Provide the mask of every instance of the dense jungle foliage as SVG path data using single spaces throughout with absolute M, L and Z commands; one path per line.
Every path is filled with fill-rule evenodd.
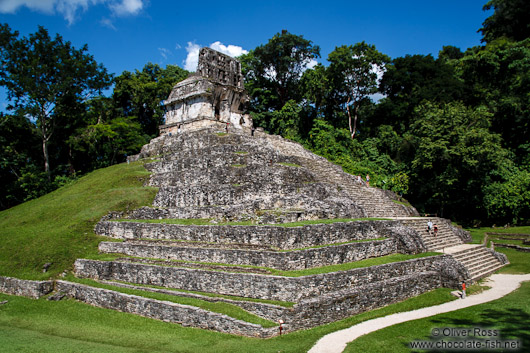
M 529 5 L 526 0 L 490 0 L 483 9 L 494 9 L 493 15 L 487 18 L 480 29 L 483 45 L 463 50 L 450 45 L 442 47 L 437 58 L 431 55 L 408 55 L 392 59 L 366 42 L 336 47 L 328 56 L 326 63 L 316 64 L 321 49 L 309 40 L 284 30 L 240 58 L 250 99 L 248 109 L 256 126 L 298 142 L 343 167 L 349 173 L 371 176 L 371 184 L 401 194 L 423 213 L 433 213 L 469 224 L 525 224 L 530 220 L 530 34 Z M 2 187 L 0 210 L 44 194 L 92 170 L 124 161 L 127 155 L 137 153 L 142 145 L 158 134 L 158 127 L 165 120 L 161 104 L 175 84 L 190 74 L 177 66 L 162 67 L 148 62 L 141 70 L 112 75 L 88 53 L 87 47 L 76 49 L 59 35 L 52 38 L 44 27 L 25 38 L 5 24 L 0 26 L 0 85 L 5 88 L 10 104 L 7 114 L 0 112 L 0 180 Z M 110 86 L 113 92 L 109 97 L 102 94 Z

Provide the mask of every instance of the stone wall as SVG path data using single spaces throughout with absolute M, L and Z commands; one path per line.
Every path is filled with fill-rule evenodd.
M 275 335 L 277 328 L 272 328 L 266 329 L 259 325 L 246 322 L 221 314 L 212 312 L 192 306 L 179 304 L 136 296 L 105 289 L 92 287 L 80 284 L 63 281 L 57 281 L 57 290 L 64 293 L 68 296 L 91 305 L 140 315 L 151 318 L 180 324 L 184 326 L 189 326 L 218 331 L 227 333 L 254 337 L 265 338 Z
M 238 306 L 251 313 L 266 319 L 276 322 L 282 318 L 284 319 L 289 316 L 293 309 L 292 307 L 287 307 L 271 304 L 251 301 L 227 299 L 227 298 L 202 295 L 189 292 L 185 292 L 167 289 L 163 289 L 131 285 L 118 282 L 106 281 L 102 282 L 115 286 L 153 292 L 182 297 L 194 298 L 197 299 L 210 302 L 224 302 Z
M 412 239 L 417 240 L 418 235 L 402 225 L 397 221 L 366 221 L 340 222 L 328 224 L 315 224 L 296 227 L 260 226 L 227 226 L 187 225 L 152 223 L 100 221 L 95 228 L 95 234 L 121 239 L 138 239 L 143 238 L 165 240 L 177 240 L 211 242 L 234 244 L 249 244 L 267 246 L 280 249 L 297 249 L 360 240 L 368 240 L 387 236 L 396 237 L 402 235 L 403 240 L 399 241 L 401 247 L 413 247 L 417 244 Z
M 322 295 L 333 291 L 337 288 L 349 288 L 420 272 L 437 271 L 441 273 L 441 283 L 445 286 L 451 286 L 458 285 L 464 278 L 467 272 L 463 266 L 449 256 L 442 255 L 398 262 L 365 268 L 361 268 L 338 272 L 298 277 L 289 277 L 253 274 L 254 273 L 236 273 L 151 265 L 116 261 L 103 262 L 94 260 L 78 259 L 75 263 L 75 272 L 77 276 L 102 280 L 114 280 L 145 285 L 152 285 L 196 291 L 209 292 L 253 298 L 296 302 L 302 299 Z M 445 270 L 451 267 L 451 271 Z
M 396 243 L 393 239 L 360 242 L 287 252 L 252 250 L 207 248 L 184 246 L 176 244 L 145 242 L 139 243 L 103 242 L 99 243 L 99 251 L 103 253 L 118 253 L 137 257 L 148 258 L 171 259 L 185 261 L 190 261 L 239 265 L 249 265 L 284 270 L 298 270 L 357 261 L 372 257 L 383 256 L 397 252 Z
M 28 297 L 37 299 L 41 297 L 50 293 L 53 289 L 53 281 L 41 281 L 25 280 L 9 277 L 0 276 L 0 292 L 7 294 Z
M 353 288 L 346 288 L 326 295 L 308 299 L 296 304 L 291 312 L 284 312 L 286 323 L 295 329 L 314 327 L 339 320 L 367 311 L 398 302 L 437 288 L 441 285 L 439 273 L 432 272 L 421 272 L 390 279 Z

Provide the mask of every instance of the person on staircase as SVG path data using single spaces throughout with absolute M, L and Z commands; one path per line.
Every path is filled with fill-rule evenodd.
M 433 224 L 431 220 L 430 219 L 427 223 L 427 230 L 429 234 L 431 233 L 433 226 Z
M 369 181 L 370 183 L 370 178 L 368 174 L 366 176 L 366 185 L 369 187 L 370 186 Z
M 438 228 L 436 224 L 434 224 L 433 227 L 433 232 L 435 237 L 436 237 L 438 232 Z

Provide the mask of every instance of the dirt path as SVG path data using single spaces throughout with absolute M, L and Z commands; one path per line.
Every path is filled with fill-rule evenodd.
M 398 313 L 383 317 L 366 321 L 348 328 L 327 335 L 321 338 L 311 349 L 308 353 L 338 353 L 343 351 L 348 343 L 361 336 L 383 328 L 407 321 L 414 320 L 453 311 L 499 299 L 517 289 L 523 281 L 530 281 L 530 274 L 520 275 L 494 274 L 488 280 L 485 284 L 492 288 L 475 295 L 469 296 L 465 299 L 461 300 L 456 300 L 436 306 L 428 307 L 412 311 Z

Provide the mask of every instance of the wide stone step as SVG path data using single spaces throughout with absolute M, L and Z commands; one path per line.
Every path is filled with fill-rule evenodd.
M 146 317 L 180 324 L 184 326 L 188 326 L 228 333 L 254 337 L 265 338 L 274 336 L 278 332 L 277 328 L 263 328 L 262 326 L 235 319 L 226 315 L 205 310 L 197 307 L 143 297 L 142 296 L 126 294 L 113 290 L 93 287 L 86 285 L 64 281 L 57 281 L 56 289 L 70 297 L 94 306 L 135 314 Z
M 472 279 L 476 281 L 489 275 L 493 273 L 504 266 L 503 264 L 498 263 L 496 264 L 492 264 L 489 266 L 478 271 L 474 272 L 471 273 Z
M 472 273 L 480 272 L 487 268 L 496 266 L 500 266 L 502 265 L 497 259 L 493 258 L 482 258 L 482 259 L 475 261 L 471 263 L 463 263 L 466 268 Z
M 280 185 L 274 184 L 258 185 L 254 184 L 232 185 L 227 184 L 219 185 L 200 185 L 185 187 L 171 186 L 161 187 L 158 192 L 153 203 L 154 207 L 188 207 L 222 205 L 228 205 L 252 201 L 256 199 L 265 199 L 277 200 L 283 197 L 292 197 L 299 194 L 301 201 L 308 198 L 319 200 L 325 200 L 332 197 L 339 198 L 337 192 L 325 184 L 319 183 L 313 183 L 311 184 L 286 184 Z M 353 208 L 357 207 L 353 201 L 343 198 L 340 202 Z
M 235 185 L 248 184 L 248 183 L 261 185 L 270 184 L 298 184 L 311 183 L 316 181 L 313 174 L 305 168 L 288 166 L 290 165 L 276 164 L 268 165 L 223 166 L 218 166 L 204 169 L 200 168 L 174 172 L 157 173 L 151 176 L 150 185 L 159 187 L 170 186 L 175 186 L 216 185 L 220 185 L 224 184 Z
M 238 273 L 177 267 L 117 261 L 103 261 L 79 259 L 75 262 L 75 274 L 79 277 L 101 280 L 110 280 L 147 285 L 162 286 L 168 288 L 214 293 L 261 299 L 297 302 L 302 299 L 319 296 L 333 291 L 339 288 L 348 288 L 424 271 L 438 271 L 447 266 L 458 269 L 460 265 L 449 256 L 433 256 L 363 268 L 358 268 L 344 271 L 297 277 L 288 277 L 247 273 Z
M 469 272 L 472 279 L 476 280 L 486 276 L 494 272 L 505 265 L 485 247 L 481 245 L 462 245 L 455 248 L 451 255 L 454 258 L 465 266 Z
M 466 250 L 452 254 L 453 257 L 458 260 L 462 262 L 469 261 L 473 261 L 473 259 L 483 257 L 484 255 L 491 256 L 492 256 L 484 246 L 478 246 L 478 245 Z
M 189 225 L 158 223 L 150 223 L 122 221 L 100 221 L 95 228 L 95 234 L 121 239 L 136 239 L 175 240 L 191 242 L 203 242 L 231 244 L 243 244 L 253 246 L 266 246 L 284 250 L 306 248 L 310 247 L 374 239 L 401 231 L 400 221 L 363 221 L 341 222 L 326 224 L 314 224 L 292 227 L 288 227 L 265 225 Z
M 117 253 L 136 257 L 211 263 L 215 263 L 235 265 L 266 267 L 281 270 L 296 270 L 340 264 L 363 260 L 368 258 L 388 255 L 397 252 L 397 245 L 393 239 L 366 241 L 301 250 L 282 252 L 277 251 L 217 248 L 211 246 L 205 247 L 191 246 L 191 242 L 182 247 L 178 242 L 127 241 L 123 242 L 100 242 L 99 251 L 103 253 Z

